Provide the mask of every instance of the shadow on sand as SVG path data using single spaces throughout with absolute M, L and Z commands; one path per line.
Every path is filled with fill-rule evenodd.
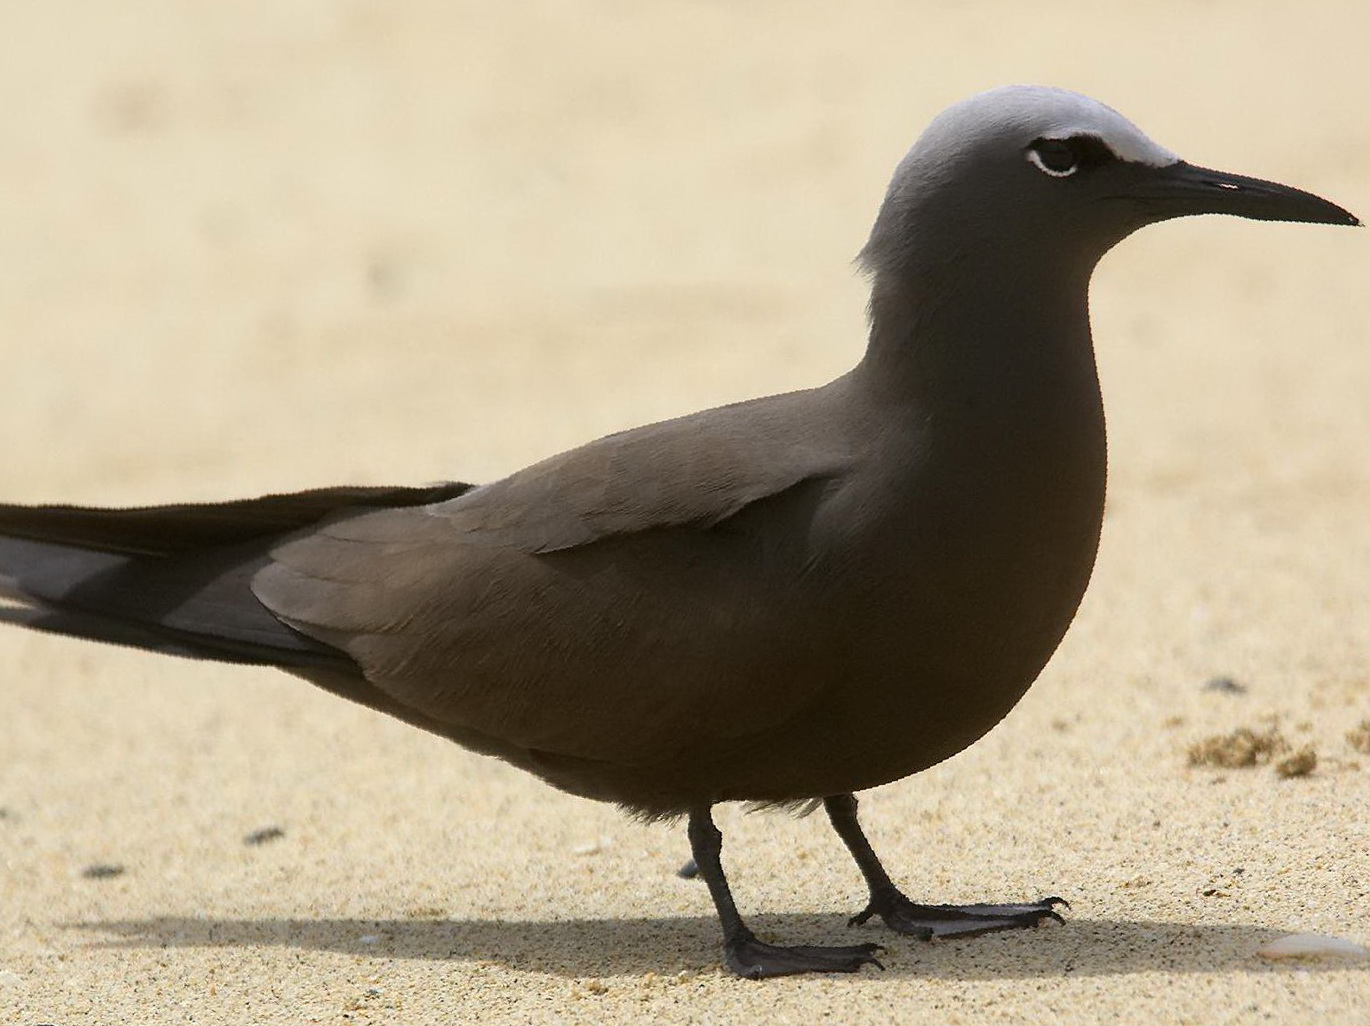
M 486 962 L 518 970 L 574 977 L 661 974 L 718 966 L 718 924 L 713 917 L 527 921 L 494 920 L 238 919 L 160 917 L 138 920 L 71 923 L 68 928 L 91 932 L 94 947 L 294 947 L 384 958 Z M 1114 975 L 1156 971 L 1196 973 L 1288 971 L 1292 965 L 1261 960 L 1254 952 L 1282 931 L 1240 924 L 1205 925 L 1142 921 L 1071 920 L 1068 925 L 961 940 L 926 943 L 894 935 L 878 926 L 847 930 L 841 917 L 773 913 L 748 920 L 761 938 L 778 943 L 855 943 L 873 939 L 885 945 L 886 974 L 867 972 L 865 979 L 915 977 L 974 980 Z M 1370 971 L 1370 962 L 1299 964 L 1298 971 L 1357 968 Z

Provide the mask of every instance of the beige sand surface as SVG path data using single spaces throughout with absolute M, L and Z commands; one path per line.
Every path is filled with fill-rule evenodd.
M 706 891 L 672 875 L 687 849 L 680 829 L 644 826 L 272 673 L 186 663 L 8 631 L 0 634 L 0 1023 L 1075 1022 L 1370 1023 L 1370 963 L 1268 964 L 1254 951 L 1280 933 L 1308 929 L 1370 943 L 1370 765 L 1343 738 L 1370 710 L 1370 234 L 1210 219 L 1153 228 L 1108 257 L 1095 282 L 1095 323 L 1112 431 L 1111 499 L 1097 576 L 1073 632 L 1034 690 L 997 732 L 948 765 L 869 795 L 864 805 L 874 842 L 912 893 L 940 900 L 1067 895 L 1071 922 L 1032 933 L 929 946 L 843 925 L 864 898 L 857 874 L 822 821 L 721 813 L 738 897 L 762 933 L 796 941 L 888 940 L 887 972 L 750 984 L 723 975 Z M 51 0 L 0 5 L 0 490 L 4 500 L 135 503 L 221 497 L 330 483 L 485 479 L 606 431 L 704 406 L 826 380 L 858 358 L 864 290 L 849 268 L 894 163 L 932 113 L 968 92 L 1007 81 L 1051 81 L 1100 96 L 1192 160 L 1302 184 L 1370 215 L 1370 5 L 1354 0 L 1309 5 L 1040 3 L 247 2 Z M 1311 777 L 1187 768 L 1191 741 L 1271 718 L 1322 758 Z M 1215 675 L 1242 681 L 1245 695 L 1203 690 Z M 248 847 L 244 835 L 273 825 L 284 838 Z M 126 867 L 110 880 L 81 875 L 100 862 Z

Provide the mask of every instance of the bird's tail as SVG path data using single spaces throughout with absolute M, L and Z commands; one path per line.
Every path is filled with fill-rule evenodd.
M 279 666 L 313 677 L 316 671 L 355 674 L 355 667 L 343 653 L 293 630 L 274 617 L 253 595 L 249 584 L 278 538 L 322 522 L 373 510 L 430 504 L 461 495 L 471 485 L 455 483 L 420 488 L 342 487 L 220 503 L 125 509 L 0 505 L 0 620 L 46 631 L 202 659 Z

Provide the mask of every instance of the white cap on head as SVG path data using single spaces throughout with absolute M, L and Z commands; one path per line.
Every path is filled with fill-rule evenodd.
M 1152 141 L 1131 122 L 1110 107 L 1083 95 L 1055 87 L 1028 85 L 1012 85 L 984 91 L 952 105 L 934 119 L 915 145 L 914 152 L 954 150 L 991 138 L 1001 138 L 1007 134 L 1020 135 L 1023 147 L 1040 138 L 1063 139 L 1084 135 L 1099 138 L 1121 160 L 1160 168 L 1179 162 L 1179 156 Z

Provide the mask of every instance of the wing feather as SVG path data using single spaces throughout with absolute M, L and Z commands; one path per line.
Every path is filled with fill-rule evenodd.
M 834 448 L 813 452 L 797 442 L 793 396 L 778 396 L 611 436 L 436 505 L 366 514 L 331 523 L 278 545 L 251 585 L 258 599 L 293 628 L 348 653 L 376 686 L 433 719 L 526 748 L 583 758 L 632 763 L 658 759 L 702 738 L 747 735 L 791 714 L 813 697 L 790 686 L 807 655 L 822 620 L 821 589 L 812 585 L 815 523 L 826 495 L 839 486 L 854 458 Z M 841 433 L 816 432 L 830 442 Z

